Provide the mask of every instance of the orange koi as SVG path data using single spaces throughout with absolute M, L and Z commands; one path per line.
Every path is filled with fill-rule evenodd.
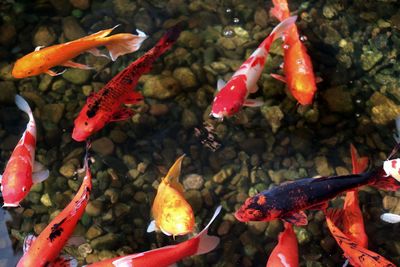
M 212 218 L 208 224 L 199 234 L 192 238 L 176 245 L 165 246 L 160 248 L 131 255 L 114 258 L 88 265 L 85 267 L 159 267 L 176 266 L 174 263 L 184 258 L 195 255 L 199 255 L 207 253 L 211 251 L 218 246 L 220 240 L 219 237 L 208 235 L 208 229 L 212 223 L 221 211 L 221 205 L 216 210 Z
M 183 193 L 184 189 L 181 183 L 179 183 L 179 177 L 181 170 L 181 166 L 184 155 L 183 155 L 176 160 L 176 161 L 162 180 L 158 188 L 157 193 L 152 206 L 152 213 L 154 220 L 149 225 L 146 232 L 152 232 L 159 229 L 165 234 L 174 236 L 187 234 L 193 232 L 194 224 L 194 216 L 192 208 L 184 197 Z
M 40 163 L 35 161 L 36 135 L 36 126 L 32 111 L 24 98 L 19 95 L 15 95 L 15 102 L 18 108 L 29 116 L 29 121 L 25 130 L 21 138 L 17 144 L 6 166 L 4 173 L 0 178 L 1 190 L 4 201 L 3 207 L 18 207 L 20 202 L 22 201 L 29 192 L 33 184 L 41 182 L 49 177 L 49 171 Z
M 330 231 L 338 244 L 344 252 L 345 257 L 349 260 L 349 263 L 355 267 L 396 267 L 396 265 L 386 259 L 382 256 L 361 246 L 350 237 L 343 233 L 335 224 L 339 219 L 342 215 L 342 210 L 332 209 L 326 210 L 326 217 L 327 225 Z
M 77 266 L 76 260 L 68 256 L 59 256 L 60 252 L 74 231 L 76 225 L 84 212 L 89 199 L 92 188 L 92 178 L 88 162 L 88 155 L 86 152 L 85 161 L 85 168 L 86 172 L 82 183 L 76 195 L 63 211 L 54 218 L 46 228 L 42 231 L 38 237 L 31 235 L 27 236 L 24 241 L 24 254 L 18 263 L 16 267 L 49 266 L 61 266 L 68 267 Z
M 299 262 L 298 257 L 298 247 L 297 238 L 293 230 L 292 224 L 284 221 L 285 230 L 279 234 L 278 243 L 270 254 L 266 267 L 297 267 Z
M 70 67 L 82 69 L 92 69 L 89 66 L 71 61 L 71 59 L 76 57 L 83 52 L 89 52 L 96 56 L 105 56 L 96 48 L 100 46 L 105 46 L 109 52 L 110 58 L 114 61 L 120 56 L 129 53 L 131 53 L 139 49 L 142 43 L 147 37 L 143 32 L 137 30 L 138 35 L 124 33 L 108 36 L 118 25 L 110 29 L 103 30 L 85 37 L 65 43 L 51 46 L 44 48 L 39 46 L 32 52 L 17 60 L 12 71 L 12 76 L 15 78 L 24 78 L 41 74 L 46 73 L 52 76 L 56 76 L 63 73 L 56 73 L 49 69 L 55 66 L 61 65 L 66 67 Z
M 289 90 L 295 99 L 302 105 L 307 105 L 312 104 L 315 93 L 317 89 L 316 85 L 316 81 L 311 60 L 304 45 L 301 40 L 296 25 L 292 25 L 290 29 L 284 34 L 283 42 L 284 54 L 284 59 L 283 70 L 285 77 L 275 74 L 271 74 L 271 76 L 287 84 Z M 275 17 L 280 21 L 282 21 L 290 16 L 287 0 L 272 0 L 274 6 L 270 11 L 271 15 Z
M 359 190 L 355 189 L 347 192 L 343 208 L 343 224 L 344 234 L 350 237 L 359 245 L 367 249 L 368 243 L 368 237 L 365 231 L 363 217 L 362 213 L 359 206 L 358 195 L 358 191 Z M 368 163 L 368 157 L 363 157 L 359 158 L 356 148 L 351 144 L 350 146 L 352 162 L 353 170 L 353 174 L 359 174 L 365 171 L 367 167 Z

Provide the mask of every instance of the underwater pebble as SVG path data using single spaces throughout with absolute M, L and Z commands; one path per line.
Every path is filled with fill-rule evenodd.
M 197 190 L 201 189 L 204 183 L 204 179 L 202 175 L 196 174 L 188 174 L 190 175 L 186 175 L 183 179 L 183 185 L 186 190 L 191 190 L 189 189 Z
M 346 87 L 339 86 L 335 87 L 329 88 L 322 93 L 322 95 L 323 99 L 327 102 L 329 109 L 334 112 L 347 113 L 349 113 L 353 111 L 354 107 L 352 101 L 352 97 L 350 93 L 351 92 L 346 91 L 345 88 Z
M 161 75 L 151 76 L 144 82 L 143 89 L 143 96 L 162 100 L 176 96 L 181 90 L 181 87 L 179 81 L 173 77 L 169 76 Z
M 55 42 L 57 37 L 53 28 L 46 26 L 40 26 L 36 31 L 34 34 L 33 39 L 33 43 L 34 47 L 43 46 L 48 46 L 54 43 Z
M 182 126 L 186 129 L 188 129 L 192 128 L 198 124 L 198 120 L 195 113 L 192 110 L 188 109 L 184 109 L 182 113 L 182 122 L 181 120 Z
M 90 241 L 90 246 L 94 249 L 100 250 L 101 249 L 114 249 L 119 242 L 118 237 L 113 233 L 108 233 L 104 235 L 96 238 Z
M 281 121 L 284 117 L 284 115 L 282 111 L 279 106 L 269 106 L 265 105 L 261 107 L 261 111 L 263 115 L 270 125 L 273 133 L 276 133 L 278 129 L 279 129 L 281 125 Z
M 155 104 L 151 104 L 150 107 L 149 113 L 154 116 L 161 116 L 167 114 L 169 110 L 168 105 L 160 103 L 153 103 Z
M 73 68 L 68 68 L 65 73 L 63 73 L 62 77 L 66 80 L 74 84 L 79 85 L 85 84 L 90 78 L 91 74 L 92 76 L 92 71 L 90 70 L 85 70 Z
M 175 77 L 180 83 L 183 89 L 192 88 L 193 88 L 199 85 L 198 84 L 195 74 L 190 70 L 192 69 L 185 67 L 179 67 L 181 68 L 176 68 L 173 72 L 173 77 Z
M 220 184 L 224 183 L 227 179 L 228 178 L 233 174 L 233 168 L 227 167 L 228 168 L 224 168 L 218 172 L 218 173 L 214 175 L 212 179 L 215 183 Z
M 1 31 L 0 40 L 0 44 L 6 46 L 12 45 L 14 42 L 16 38 L 16 29 L 14 25 L 12 24 L 6 23 L 2 25 L 0 25 L 0 33 Z
M 75 17 L 71 16 L 70 16 L 62 19 L 62 27 L 64 35 L 65 36 L 67 40 L 75 40 L 83 37 L 87 35 L 83 28 L 79 25 L 79 23 Z
M 40 199 L 40 201 L 43 205 L 47 207 L 51 207 L 53 204 L 50 198 L 49 194 L 45 193 L 47 194 L 43 194 Z
M 53 123 L 58 124 L 63 116 L 65 107 L 65 104 L 61 103 L 57 103 L 53 104 L 47 104 L 41 108 L 41 119 L 45 121 L 49 121 Z
M 102 137 L 92 142 L 92 147 L 93 151 L 103 156 L 107 156 L 112 154 L 114 150 L 114 144 L 109 138 L 105 137 Z
M 70 0 L 71 5 L 76 8 L 83 10 L 85 10 L 89 8 L 90 6 L 90 0 Z
M 134 17 L 137 6 L 135 2 L 132 2 L 128 0 L 113 0 L 112 2 L 114 11 L 118 17 L 130 17 L 130 18 Z
M 0 103 L 5 104 L 10 104 L 14 102 L 14 98 L 16 93 L 16 88 L 13 81 L 0 81 L 1 94 L 0 95 Z
M 326 157 L 324 156 L 317 156 L 319 157 L 315 157 L 314 162 L 317 171 L 319 175 L 324 176 L 328 176 L 333 175 L 333 170 L 330 166 Z
M 184 191 L 184 195 L 189 204 L 191 205 L 195 214 L 201 211 L 203 205 L 203 201 L 202 196 L 200 191 L 196 190 L 189 190 L 185 192 Z
M 382 94 L 378 92 L 375 92 L 371 97 L 369 100 L 371 104 L 371 115 L 372 120 L 375 124 L 382 125 L 392 122 L 400 113 L 400 106 L 397 105 L 391 100 Z
M 86 207 L 85 211 L 87 214 L 88 215 L 92 217 L 96 217 L 100 215 L 102 212 L 103 204 L 101 201 L 97 200 L 91 200 L 93 201 L 89 201 Z

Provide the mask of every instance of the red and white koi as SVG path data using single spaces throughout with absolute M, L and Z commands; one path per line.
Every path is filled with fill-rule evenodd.
M 1 178 L 1 190 L 4 201 L 3 207 L 17 207 L 29 192 L 33 184 L 41 182 L 49 176 L 49 171 L 41 164 L 35 161 L 36 135 L 36 124 L 31 110 L 29 105 L 23 97 L 19 95 L 15 95 L 15 102 L 18 108 L 26 113 L 29 117 L 29 121 L 25 130 L 21 138 L 17 144 L 7 164 L 4 172 Z
M 199 234 L 192 238 L 176 245 L 171 245 L 148 251 L 110 259 L 88 265 L 85 267 L 159 267 L 176 266 L 173 264 L 184 258 L 195 255 L 199 255 L 207 253 L 211 251 L 217 247 L 220 241 L 219 237 L 208 235 L 208 229 L 212 223 L 221 211 L 221 206 L 219 206 L 208 224 Z
M 57 215 L 43 231 L 42 231 L 38 237 L 31 235 L 27 236 L 24 241 L 24 254 L 18 263 L 16 267 L 30 267 L 34 266 L 39 267 L 45 266 L 47 267 L 54 266 L 52 267 L 58 266 L 62 263 L 64 267 L 68 267 L 77 266 L 77 261 L 69 256 L 59 256 L 60 252 L 74 231 L 76 225 L 84 212 L 89 199 L 92 188 L 92 178 L 88 162 L 88 156 L 86 152 L 85 161 L 85 176 L 81 185 L 76 195 L 63 211 Z
M 262 106 L 263 101 L 247 99 L 248 95 L 257 91 L 258 90 L 257 83 L 260 77 L 266 61 L 272 42 L 281 37 L 293 25 L 297 18 L 297 15 L 286 19 L 276 26 L 271 33 L 259 46 L 251 55 L 240 67 L 233 75 L 231 79 L 225 84 L 225 82 L 221 80 L 218 81 L 218 92 L 213 101 L 210 115 L 216 118 L 220 119 L 231 116 L 237 113 L 243 105 L 253 107 Z

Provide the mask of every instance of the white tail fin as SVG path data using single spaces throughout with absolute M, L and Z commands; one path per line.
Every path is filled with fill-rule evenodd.
M 36 239 L 36 236 L 32 235 L 34 234 L 30 234 L 26 236 L 23 243 L 23 250 L 24 254 L 28 251 L 31 246 Z
M 32 116 L 32 112 L 30 107 L 26 100 L 21 96 L 17 94 L 16 96 L 15 94 L 15 102 L 18 108 L 22 111 L 23 111 L 31 117 Z
M 208 229 L 215 219 L 219 214 L 223 206 L 219 206 L 214 213 L 213 217 L 211 219 L 207 225 L 195 238 L 199 238 L 199 244 L 195 255 L 199 255 L 210 252 L 211 251 L 216 247 L 217 247 L 220 241 L 220 238 L 215 236 L 209 236 L 208 233 Z
M 281 22 L 275 27 L 271 33 L 271 36 L 273 36 L 273 40 L 275 40 L 281 37 L 295 22 L 297 18 L 297 16 L 293 16 L 287 18 Z
M 120 56 L 126 54 L 131 53 L 138 50 L 143 42 L 147 37 L 147 35 L 143 32 L 137 29 L 138 35 L 130 34 L 116 34 L 112 36 L 108 37 L 105 38 L 109 40 L 105 46 L 109 51 L 110 56 L 113 61 L 114 61 Z
M 395 223 L 399 223 L 400 221 L 400 215 L 391 213 L 385 213 L 383 214 L 382 214 L 380 218 L 384 221 L 390 223 L 394 224 Z

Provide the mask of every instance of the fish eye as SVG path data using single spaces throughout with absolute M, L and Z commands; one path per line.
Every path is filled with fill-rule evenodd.
M 84 123 L 86 127 L 88 124 L 88 122 L 86 121 Z

